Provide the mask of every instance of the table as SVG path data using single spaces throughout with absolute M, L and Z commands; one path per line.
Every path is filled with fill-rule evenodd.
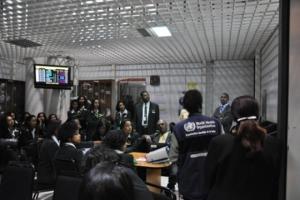
M 147 182 L 160 186 L 161 184 L 161 169 L 167 167 L 171 165 L 171 163 L 170 162 L 162 163 L 150 163 L 146 161 L 145 157 L 146 153 L 137 152 L 133 152 L 129 154 L 134 157 L 136 167 L 142 167 L 147 169 L 146 172 L 146 182 Z M 160 189 L 149 186 L 148 185 L 149 190 L 153 192 L 160 193 Z

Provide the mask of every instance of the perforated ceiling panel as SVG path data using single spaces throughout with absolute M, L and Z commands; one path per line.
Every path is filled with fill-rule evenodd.
M 279 0 L 150 0 L 89 0 L 85 1 L 67 0 L 2 0 L 0 16 L 0 56 L 5 58 L 14 59 L 19 61 L 26 57 L 36 57 L 54 55 L 72 56 L 82 65 L 134 64 L 149 63 L 174 63 L 197 62 L 216 60 L 247 59 L 253 58 L 255 50 L 265 43 L 278 24 L 279 12 Z M 155 37 L 143 37 L 136 29 L 147 28 L 164 25 L 170 29 L 172 37 L 159 38 Z M 23 48 L 5 42 L 6 40 L 25 39 L 41 44 L 41 47 L 29 48 Z

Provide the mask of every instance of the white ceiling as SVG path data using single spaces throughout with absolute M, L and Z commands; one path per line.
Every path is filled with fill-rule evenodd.
M 0 23 L 0 57 L 20 61 L 25 57 L 39 57 L 60 55 L 74 57 L 80 65 L 140 64 L 145 63 L 174 63 L 197 62 L 216 60 L 253 59 L 255 50 L 263 45 L 278 25 L 279 19 L 279 0 L 77 0 L 1 0 Z M 146 28 L 163 25 L 169 26 L 172 37 L 159 38 L 151 37 L 142 37 L 136 29 L 141 28 Z M 42 44 L 42 47 L 28 48 L 23 48 L 4 42 L 7 40 L 20 38 L 27 39 Z

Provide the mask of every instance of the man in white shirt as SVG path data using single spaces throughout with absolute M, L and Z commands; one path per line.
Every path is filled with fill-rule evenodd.
M 141 135 L 151 135 L 155 133 L 156 129 L 156 125 L 159 119 L 159 106 L 156 104 L 150 101 L 150 96 L 148 92 L 146 91 L 142 91 L 140 95 L 141 95 L 142 101 L 141 103 L 137 104 L 135 111 L 135 121 L 136 131 Z

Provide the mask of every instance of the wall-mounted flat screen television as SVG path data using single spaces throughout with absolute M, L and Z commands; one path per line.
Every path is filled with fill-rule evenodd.
M 59 89 L 71 89 L 72 83 L 71 76 L 71 68 L 67 66 L 46 65 L 40 64 L 35 64 L 34 67 L 34 84 L 36 88 L 40 88 Z

